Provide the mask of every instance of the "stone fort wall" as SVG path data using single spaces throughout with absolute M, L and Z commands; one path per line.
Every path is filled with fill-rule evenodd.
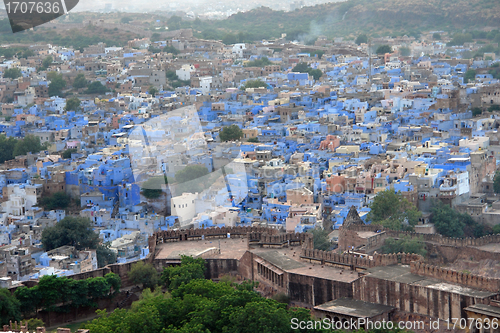
M 500 292 L 500 279 L 480 276 L 457 271 L 450 269 L 427 264 L 417 261 L 413 261 L 410 263 L 411 273 L 413 274 L 430 277 L 449 282 L 454 284 L 458 284 L 474 288 L 482 289 L 494 292 Z

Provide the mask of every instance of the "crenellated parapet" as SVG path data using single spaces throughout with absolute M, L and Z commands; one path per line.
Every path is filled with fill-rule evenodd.
M 397 238 L 408 236 L 412 238 L 420 238 L 424 241 L 434 243 L 441 245 L 463 247 L 475 247 L 500 242 L 500 234 L 489 235 L 478 238 L 456 238 L 446 237 L 439 234 L 426 234 L 404 231 L 396 231 L 388 229 L 378 225 L 352 225 L 347 228 L 351 231 L 361 232 L 359 231 L 370 231 L 374 232 L 383 230 L 388 237 Z
M 301 252 L 301 258 L 307 260 L 320 262 L 323 264 L 328 264 L 350 266 L 353 270 L 357 267 L 364 268 L 368 268 L 382 266 L 387 266 L 401 264 L 408 265 L 414 261 L 423 261 L 423 257 L 419 255 L 415 254 L 400 253 L 394 254 L 374 254 L 373 256 L 363 255 L 345 252 L 341 253 L 333 251 L 325 251 L 314 249 L 303 248 Z
M 413 274 L 430 277 L 452 283 L 474 288 L 483 289 L 493 292 L 500 292 L 500 279 L 496 278 L 485 277 L 468 273 L 440 267 L 417 261 L 410 262 L 411 273 Z

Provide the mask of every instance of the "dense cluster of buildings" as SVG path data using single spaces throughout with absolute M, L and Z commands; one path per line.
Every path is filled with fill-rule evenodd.
M 97 269 L 96 250 L 79 251 L 69 246 L 44 253 L 40 235 L 45 227 L 53 226 L 68 214 L 89 217 L 101 240 L 117 254 L 119 264 L 147 257 L 151 250 L 148 239 L 158 231 L 220 227 L 261 226 L 299 234 L 313 228 L 326 229 L 335 242 L 353 205 L 365 224 L 370 202 L 380 192 L 389 189 L 399 192 L 423 212 L 416 232 L 435 234 L 428 214 L 434 198 L 470 214 L 477 222 L 493 226 L 500 223 L 500 205 L 494 192 L 493 182 L 497 161 L 499 114 L 487 110 L 500 103 L 500 83 L 489 71 L 496 63 L 494 54 L 472 60 L 461 57 L 462 52 L 475 52 L 481 45 L 473 43 L 460 47 L 446 47 L 446 43 L 405 37 L 376 40 L 378 44 L 392 45 L 393 53 L 375 56 L 366 46 L 320 37 L 312 47 L 278 41 L 228 45 L 219 42 L 181 36 L 167 41 L 131 40 L 126 47 L 109 47 L 100 42 L 81 51 L 57 45 L 26 45 L 36 54 L 27 58 L 3 60 L 0 69 L 19 68 L 23 75 L 17 79 L 0 79 L 0 132 L 8 137 L 36 136 L 49 150 L 17 157 L 2 164 L 0 172 L 0 287 L 48 274 L 69 275 Z M 63 210 L 43 211 L 40 199 L 62 191 L 77 201 L 81 209 L 69 212 Z M 102 95 L 88 94 L 85 88 L 73 89 L 72 84 L 79 73 L 89 82 L 100 82 L 110 90 Z M 57 71 L 66 82 L 66 98 L 49 95 L 48 72 Z M 208 174 L 186 181 L 175 179 L 180 171 L 193 166 L 206 167 Z M 241 139 L 222 143 L 219 133 L 230 124 L 241 128 Z M 299 62 L 323 73 L 317 81 L 311 74 L 292 71 Z M 82 100 L 78 110 L 66 111 L 66 100 L 76 95 Z M 152 197 L 144 192 L 153 183 L 161 193 Z M 45 71 L 39 68 L 47 55 L 54 61 Z M 464 74 L 474 68 L 476 77 L 467 83 Z M 261 87 L 245 88 L 247 82 L 259 80 Z M 180 53 L 155 52 L 168 46 Z M 350 243 L 350 247 L 367 246 L 360 243 Z M 403 57 L 403 48 L 413 55 Z M 71 148 L 71 157 L 62 157 Z

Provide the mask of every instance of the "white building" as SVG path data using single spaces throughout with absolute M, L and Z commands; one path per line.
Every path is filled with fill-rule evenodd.
M 180 69 L 176 70 L 176 74 L 179 79 L 184 81 L 192 79 L 191 78 L 191 73 L 193 73 L 197 70 L 196 69 L 193 65 L 184 64 Z
M 184 193 L 180 196 L 171 198 L 171 216 L 178 216 L 180 221 L 181 225 L 185 225 L 191 221 L 196 215 L 196 210 L 195 201 L 198 197 L 198 193 L 193 194 L 191 193 Z
M 233 56 L 236 56 L 237 58 L 241 58 L 243 57 L 243 53 L 246 48 L 246 45 L 243 43 L 238 43 L 233 45 L 232 52 Z
M 200 80 L 200 88 L 203 94 L 203 95 L 207 95 L 210 91 L 212 82 L 212 77 L 210 76 L 206 76 L 208 77 L 201 77 Z

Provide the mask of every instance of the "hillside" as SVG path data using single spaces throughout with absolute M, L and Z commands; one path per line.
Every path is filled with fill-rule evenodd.
M 372 35 L 405 34 L 409 35 L 431 30 L 460 31 L 464 29 L 481 29 L 487 27 L 500 27 L 500 2 L 495 0 L 350 0 L 342 3 L 332 3 L 299 9 L 292 12 L 275 11 L 262 7 L 248 12 L 235 14 L 222 21 L 207 21 L 195 24 L 184 22 L 185 27 L 191 26 L 205 37 L 209 38 L 222 33 L 239 33 L 251 39 L 278 37 L 285 32 L 292 38 L 305 39 L 312 39 L 320 35 L 326 35 L 327 37 L 356 35 L 360 33 L 368 33 Z

